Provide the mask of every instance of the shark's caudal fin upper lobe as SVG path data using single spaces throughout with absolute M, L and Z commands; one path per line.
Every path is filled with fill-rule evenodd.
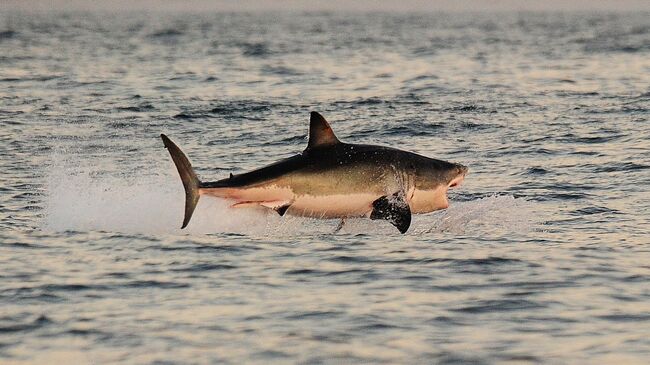
M 193 170 L 190 161 L 178 146 L 165 135 L 161 133 L 161 137 L 165 146 L 168 150 L 181 178 L 185 191 L 185 209 L 184 218 L 181 229 L 187 226 L 191 218 L 200 197 L 199 188 L 201 183 Z

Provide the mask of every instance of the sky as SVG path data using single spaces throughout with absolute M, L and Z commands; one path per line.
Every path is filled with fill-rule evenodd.
M 354 1 L 340 0 L 319 1 L 309 0 L 124 0 L 102 1 L 78 0 L 1 0 L 0 9 L 36 10 L 41 11 L 64 10 L 146 10 L 169 11 L 271 11 L 275 10 L 314 11 L 480 11 L 638 11 L 650 11 L 650 0 L 485 0 L 358 0 Z

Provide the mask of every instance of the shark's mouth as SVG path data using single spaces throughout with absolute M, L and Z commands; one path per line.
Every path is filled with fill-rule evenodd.
M 464 181 L 465 174 L 462 174 L 451 180 L 449 184 L 448 183 L 448 188 L 454 188 L 460 186 L 463 181 Z
M 465 175 L 464 173 L 459 175 L 455 178 L 450 181 L 446 189 L 445 188 L 444 199 L 444 208 L 448 208 L 449 206 L 449 202 L 448 193 L 449 189 L 455 188 L 461 185 L 464 180 Z

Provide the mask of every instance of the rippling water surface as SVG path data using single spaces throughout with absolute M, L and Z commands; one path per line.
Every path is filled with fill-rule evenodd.
M 192 13 L 94 12 L 30 13 L 11 11 L 0 14 L 0 356 L 1 363 L 399 363 L 591 363 L 644 364 L 650 356 L 650 124 L 650 13 L 452 13 L 448 14 L 316 13 Z M 188 230 L 180 231 L 184 190 L 158 135 L 164 131 L 183 147 L 206 181 L 255 168 L 301 151 L 306 144 L 308 111 L 320 110 L 343 141 L 389 145 L 468 165 L 471 171 L 461 189 L 452 192 L 450 209 L 416 217 L 406 236 L 384 222 L 355 219 L 335 234 L 336 221 L 283 217 L 258 211 L 230 210 L 225 202 L 204 197 Z

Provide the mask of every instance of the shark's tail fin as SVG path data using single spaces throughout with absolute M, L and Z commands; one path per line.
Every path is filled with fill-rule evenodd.
M 189 160 L 179 147 L 165 135 L 161 133 L 161 137 L 165 146 L 168 150 L 172 159 L 176 166 L 183 184 L 185 191 L 185 209 L 184 218 L 181 229 L 185 228 L 188 224 L 191 218 L 197 204 L 200 196 L 199 192 L 200 182 L 193 169 Z

